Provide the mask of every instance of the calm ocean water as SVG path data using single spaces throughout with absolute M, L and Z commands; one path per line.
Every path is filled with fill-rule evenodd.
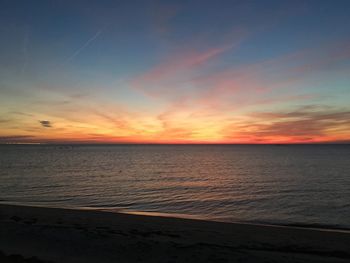
M 350 228 L 350 145 L 294 145 L 290 146 L 256 145 L 132 145 L 88 146 L 2 145 L 0 149 L 0 202 L 57 207 L 108 209 L 117 211 L 165 213 L 220 221 L 236 221 L 278 224 L 311 224 Z

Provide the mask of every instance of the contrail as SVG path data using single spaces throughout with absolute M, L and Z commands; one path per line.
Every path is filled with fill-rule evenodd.
M 99 30 L 93 37 L 88 40 L 77 50 L 73 53 L 73 55 L 66 60 L 68 62 L 72 60 L 83 50 L 88 46 L 101 34 L 101 30 Z

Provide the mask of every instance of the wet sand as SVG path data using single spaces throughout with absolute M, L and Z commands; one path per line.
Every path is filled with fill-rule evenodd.
M 196 220 L 125 214 L 96 211 L 62 209 L 4 205 L 0 205 L 0 262 L 131 262 L 260 262 L 350 262 L 350 233 L 346 231 L 335 231 L 308 229 L 302 228 L 214 222 Z

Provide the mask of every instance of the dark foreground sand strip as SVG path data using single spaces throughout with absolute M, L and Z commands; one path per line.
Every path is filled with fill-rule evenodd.
M 350 233 L 286 227 L 223 223 L 186 219 L 145 216 L 93 211 L 30 207 L 7 205 L 0 205 L 0 262 L 154 262 L 327 262 L 350 262 Z M 14 257 L 18 261 L 11 261 Z

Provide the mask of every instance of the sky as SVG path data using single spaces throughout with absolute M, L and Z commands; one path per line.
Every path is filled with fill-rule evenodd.
M 0 143 L 342 143 L 350 141 L 350 0 L 263 1 L 206 0 L 195 1 L 62 1 L 38 0 L 32 1 L 0 0 Z

